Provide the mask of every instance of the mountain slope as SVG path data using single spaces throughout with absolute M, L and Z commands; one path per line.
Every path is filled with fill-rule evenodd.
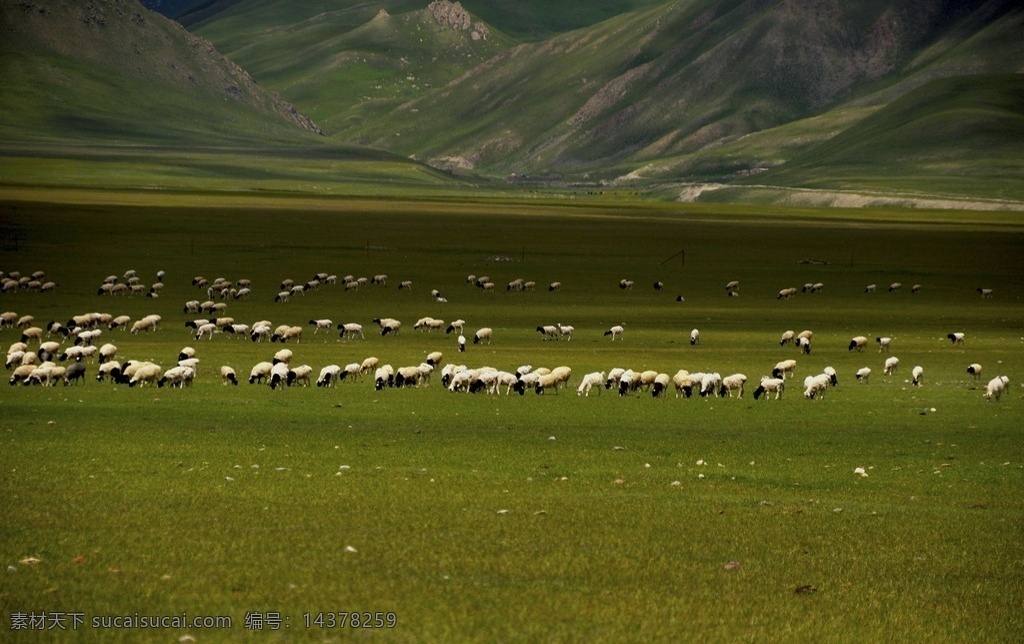
M 879 105 L 933 78 L 965 73 L 1018 72 L 1024 55 L 1024 41 L 1006 42 L 973 37 L 990 25 L 1010 25 L 990 33 L 1020 32 L 1021 12 L 1002 2 L 957 3 L 940 0 L 889 2 L 822 0 L 809 11 L 804 3 L 694 0 L 637 12 L 538 44 L 519 46 L 392 112 L 337 134 L 437 163 L 453 162 L 479 171 L 568 174 L 622 172 L 668 157 L 700 152 L 766 129 L 820 114 L 859 97 L 899 85 Z M 419 122 L 430 122 L 431 128 L 417 128 Z
M 0 124 L 0 140 L 8 142 L 27 141 L 124 143 L 229 145 L 275 142 L 294 144 L 313 139 L 319 128 L 289 103 L 258 86 L 245 71 L 221 55 L 207 42 L 130 0 L 82 3 L 56 0 L 4 1 L 0 6 L 0 66 L 5 86 L 0 96 L 0 111 L 6 116 Z

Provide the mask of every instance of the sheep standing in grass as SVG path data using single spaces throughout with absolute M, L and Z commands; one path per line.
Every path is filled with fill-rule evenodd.
M 967 368 L 967 373 L 970 374 L 975 381 L 979 380 L 983 369 L 982 365 L 978 363 L 971 363 Z
M 287 384 L 290 386 L 297 384 L 308 387 L 310 384 L 310 380 L 313 368 L 309 364 L 304 364 L 293 368 L 289 369 L 287 377 Z
M 143 363 L 135 370 L 128 383 L 130 387 L 150 385 L 156 384 L 163 374 L 163 370 L 159 365 L 152 363 Z
M 982 298 L 991 298 L 993 294 L 993 290 L 990 288 L 982 288 L 978 287 L 977 291 Z
M 690 334 L 690 341 L 691 347 L 700 343 L 700 332 L 697 328 L 693 328 Z
M 476 331 L 473 340 L 473 344 L 485 343 L 490 345 L 493 334 L 493 330 L 487 326 Z
M 382 336 L 392 335 L 396 335 L 400 332 L 401 324 L 399 320 L 392 318 L 372 318 L 374 323 L 378 324 Z
M 394 382 L 394 369 L 388 363 L 377 368 L 374 373 L 374 386 L 375 390 L 380 391 L 384 389 L 384 387 L 389 386 Z
M 232 385 L 237 386 L 238 382 L 237 376 L 235 370 L 231 367 L 227 365 L 221 365 L 220 372 L 223 384 L 226 385 L 230 382 Z
M 804 381 L 804 397 L 807 399 L 822 399 L 830 383 L 830 378 L 828 374 L 823 373 L 816 375 L 807 377 Z
M 624 327 L 623 323 L 622 324 L 612 326 L 612 327 L 604 332 L 604 336 L 610 336 L 612 341 L 614 341 L 616 337 L 623 340 Z
M 856 379 L 861 381 L 867 383 L 871 373 L 871 369 L 867 367 L 864 367 L 859 369 L 856 373 Z
M 899 358 L 893 356 L 886 359 L 884 363 L 883 370 L 883 375 L 890 376 L 894 375 L 898 367 L 899 363 Z
M 337 326 L 337 329 L 340 330 L 340 339 L 355 338 L 364 339 L 362 325 L 357 323 L 342 323 Z
M 780 346 L 784 346 L 788 344 L 793 342 L 795 337 L 795 332 L 791 330 L 786 330 L 782 335 L 779 342 Z
M 248 381 L 251 384 L 260 383 L 269 378 L 274 364 L 268 361 L 261 361 L 252 367 Z
M 778 361 L 772 371 L 772 378 L 779 378 L 784 380 L 788 377 L 790 377 L 794 375 L 796 364 L 796 360 L 792 359 L 786 359 L 788 360 Z
M 923 368 L 919 365 L 915 365 L 912 370 L 912 384 L 915 386 L 920 386 L 923 382 Z
M 879 346 L 879 352 L 889 352 L 892 339 L 891 337 L 877 337 L 876 340 Z
M 334 326 L 332 320 L 324 318 L 324 319 L 309 319 L 309 325 L 314 327 L 314 335 L 320 331 L 318 330 L 326 330 L 330 331 L 333 326 Z
M 317 387 L 322 387 L 326 388 L 335 387 L 338 381 L 341 371 L 341 367 L 336 364 L 324 366 L 319 373 L 316 383 Z
M 1006 376 L 1000 376 L 991 380 L 987 385 L 984 396 L 990 403 L 993 399 L 998 402 L 1004 392 L 1006 387 L 1009 383 L 1009 378 Z
M 541 334 L 541 339 L 545 341 L 552 340 L 557 340 L 559 335 L 558 328 L 553 325 L 545 325 L 543 326 L 537 326 L 535 330 Z
M 768 399 L 767 393 L 775 392 L 775 400 L 780 399 L 785 387 L 785 380 L 778 378 L 763 377 L 760 382 L 759 386 L 755 390 L 753 394 L 754 399 L 756 400 L 763 396 Z
M 738 392 L 737 398 L 741 399 L 744 392 L 745 384 L 747 380 L 747 376 L 741 373 L 736 373 L 722 378 L 722 385 L 719 394 L 722 397 L 727 396 L 731 398 L 733 390 Z
M 681 396 L 688 398 L 692 396 L 692 390 L 693 382 L 688 371 L 684 369 L 680 369 L 672 377 L 672 381 L 676 389 L 676 397 L 679 398 Z
M 567 388 L 572 371 L 570 367 L 566 366 L 560 366 L 551 370 L 551 372 L 540 377 L 535 385 L 535 389 L 536 393 L 541 394 L 547 389 L 553 389 L 556 394 L 559 388 Z
M 955 332 L 947 334 L 947 339 L 949 339 L 954 346 L 958 345 L 963 346 L 964 342 L 965 334 L 962 332 Z
M 564 325 L 560 323 L 556 325 L 558 328 L 559 334 L 567 339 L 567 341 L 571 341 L 574 331 L 574 326 L 570 325 Z
M 859 351 L 863 351 L 866 346 L 868 341 L 865 336 L 854 336 L 851 340 L 848 346 L 848 351 L 852 351 L 855 350 Z
M 592 373 L 585 374 L 577 388 L 577 395 L 588 397 L 591 389 L 596 386 L 599 393 L 599 395 L 605 380 L 605 376 L 604 372 L 590 372 Z

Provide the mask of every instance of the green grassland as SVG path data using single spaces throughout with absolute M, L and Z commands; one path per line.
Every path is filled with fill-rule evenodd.
M 233 629 L 100 630 L 84 624 L 79 640 L 251 640 L 243 623 L 246 612 L 281 613 L 283 627 L 258 634 L 266 642 L 374 637 L 396 641 L 570 641 L 793 640 L 1015 641 L 1024 626 L 1024 500 L 1022 264 L 1024 233 L 1013 214 L 868 209 L 839 211 L 570 200 L 419 200 L 164 193 L 52 192 L 51 198 L 0 202 L 0 271 L 43 271 L 60 285 L 53 291 L 0 294 L 0 307 L 45 322 L 89 311 L 164 316 L 161 330 L 147 335 L 105 330 L 101 340 L 117 343 L 120 358 L 151 359 L 168 368 L 183 345 L 193 345 L 202 363 L 192 388 L 131 388 L 92 381 L 72 387 L 6 387 L 0 390 L 0 489 L 5 502 L 0 551 L 5 638 L 29 641 L 52 639 L 52 631 L 10 633 L 10 613 L 56 611 L 102 615 L 229 615 Z M 189 284 L 194 275 L 254 280 L 253 297 L 228 303 L 227 314 L 248 325 L 257 319 L 300 325 L 315 317 L 364 324 L 366 339 L 344 341 L 306 326 L 293 363 L 345 365 L 372 355 L 399 368 L 440 349 L 448 362 L 513 370 L 521 364 L 573 367 L 572 386 L 586 373 L 614 368 L 744 372 L 752 382 L 741 400 L 555 393 L 497 396 L 448 393 L 436 376 L 428 387 L 375 391 L 366 379 L 329 389 L 245 384 L 249 368 L 281 347 L 222 335 L 196 342 L 184 326 L 183 302 L 207 295 Z M 282 278 L 304 281 L 319 273 L 390 276 L 388 287 L 322 287 L 281 304 L 272 301 Z M 494 342 L 457 353 L 453 336 L 413 330 L 415 320 L 428 315 L 494 329 Z M 393 612 L 398 625 L 369 632 L 306 626 L 306 615 L 329 611 Z M 102 278 L 133 269 L 147 282 L 167 271 L 161 298 L 97 296 Z M 752 400 L 752 383 L 790 356 L 798 360 L 796 380 L 779 400 Z M 874 342 L 862 354 L 846 350 L 852 335 L 891 336 L 901 368 L 887 378 Z M 828 365 L 835 367 L 841 382 L 821 400 L 804 400 L 798 382 Z M 815 331 L 811 355 L 777 344 L 784 329 Z M 559 322 L 576 326 L 572 341 L 543 342 L 534 327 Z M 1004 373 L 1012 382 L 1000 403 L 983 400 L 984 381 Z M 375 316 L 394 316 L 405 323 L 395 338 L 372 332 Z M 778 289 L 821 281 L 825 290 L 779 301 Z M 490 275 L 500 288 L 490 295 L 466 283 L 467 274 Z M 233 365 L 244 381 L 236 387 L 221 385 L 221 364 Z M 503 284 L 520 277 L 538 282 L 536 291 L 506 292 Z M 602 331 L 624 322 L 625 339 L 611 343 Z M 924 387 L 908 383 L 915 363 L 925 367 Z M 964 370 L 972 361 L 986 368 L 979 385 Z M 963 348 L 945 340 L 951 330 L 968 334 Z M 875 371 L 867 385 L 852 377 L 864 365 Z M 723 286 L 740 279 L 740 297 L 726 298 Z M 20 332 L 4 328 L 0 340 L 9 346 Z M 690 329 L 701 329 L 702 343 L 689 346 Z M 996 290 L 991 300 L 978 297 L 979 286 Z

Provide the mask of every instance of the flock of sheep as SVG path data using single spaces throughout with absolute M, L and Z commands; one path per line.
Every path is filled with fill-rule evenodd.
M 194 382 L 200 360 L 194 347 L 183 347 L 169 369 L 150 361 L 118 360 L 118 348 L 113 342 L 99 343 L 104 331 L 137 334 L 159 330 L 163 317 L 155 313 L 136 319 L 102 313 L 86 313 L 37 327 L 34 317 L 9 311 L 0 314 L 0 329 L 7 327 L 21 329 L 21 338 L 9 346 L 5 366 L 12 372 L 9 383 L 30 385 L 77 384 L 85 379 L 88 363 L 97 362 L 96 378 L 130 386 L 187 387 Z M 375 389 L 429 385 L 434 371 L 440 369 L 440 384 L 450 392 L 524 393 L 530 389 L 539 394 L 569 388 L 573 370 L 566 365 L 550 369 L 523 365 L 513 370 L 445 364 L 442 352 L 431 352 L 423 363 L 395 368 L 372 356 L 356 363 L 326 365 L 313 380 L 314 369 L 308 364 L 293 364 L 294 352 L 284 347 L 249 369 L 249 384 L 265 383 L 272 389 L 295 386 L 335 387 L 339 382 L 371 377 Z M 575 388 L 578 396 L 588 396 L 592 391 L 611 390 L 622 396 L 647 392 L 661 398 L 674 389 L 675 397 L 743 397 L 748 380 L 747 375 L 679 370 L 675 374 L 618 368 L 584 374 Z M 206 290 L 208 300 L 187 300 L 182 311 L 202 316 L 184 322 L 197 342 L 222 334 L 244 337 L 254 342 L 299 343 L 304 329 L 302 325 L 272 325 L 267 319 L 244 325 L 226 314 L 227 300 L 248 298 L 252 292 L 251 280 L 208 280 L 196 275 L 191 285 Z M 370 279 L 319 274 L 306 283 L 283 280 L 275 298 L 278 302 L 340 281 L 348 291 L 367 284 L 386 285 L 388 276 L 381 274 Z M 779 361 L 753 390 L 753 398 L 781 398 L 797 367 L 795 358 Z M 126 272 L 122 281 L 113 274 L 102 281 L 98 294 L 141 293 L 157 299 L 163 291 L 164 272 L 146 289 L 134 271 Z M 821 373 L 808 375 L 801 384 L 804 398 L 820 400 L 839 381 L 835 370 L 828 366 Z M 314 333 L 337 333 L 342 340 L 364 338 L 362 325 L 356 322 L 335 323 L 326 317 L 307 321 Z M 414 330 L 456 332 L 458 351 L 465 351 L 464 319 L 449 322 L 425 316 L 412 325 Z M 784 331 L 778 344 L 798 347 L 804 355 L 811 353 L 812 331 Z M 571 340 L 576 328 L 559 323 L 535 327 L 543 341 Z M 20 289 L 40 289 L 44 275 L 40 272 L 27 279 L 11 274 L 2 276 L 4 284 L 14 281 Z M 998 402 L 1010 379 L 999 375 L 987 383 L 984 397 Z M 398 335 L 403 324 L 395 318 L 373 318 L 381 336 Z M 473 344 L 490 344 L 494 330 L 484 326 L 471 335 Z M 466 282 L 488 292 L 496 288 L 490 278 L 470 275 Z M 224 364 L 218 371 L 224 384 L 239 384 L 235 368 Z M 883 364 L 882 374 L 893 377 L 900 362 L 895 356 L 887 356 Z M 534 290 L 536 283 L 520 279 L 509 282 L 505 290 Z M 848 351 L 862 351 L 871 343 L 866 336 L 851 338 Z M 624 325 L 615 325 L 603 332 L 612 341 L 624 339 Z M 923 385 L 924 369 L 917 364 L 911 371 L 913 386 Z M 877 351 L 888 353 L 893 340 L 888 337 L 876 337 Z M 981 378 L 982 366 L 973 362 L 966 370 L 976 381 Z M 856 380 L 867 382 L 873 371 L 865 366 L 855 373 Z M 964 333 L 955 331 L 947 336 L 953 345 L 964 345 Z M 729 281 L 725 291 L 734 298 L 739 293 L 739 281 Z M 804 293 L 820 293 L 823 283 L 805 284 Z M 700 344 L 700 330 L 691 330 L 690 345 Z M 779 299 L 793 296 L 797 288 L 780 290 Z M 618 286 L 626 291 L 633 287 L 633 280 L 622 280 Z M 437 290 L 430 293 L 439 302 L 447 301 Z M 398 289 L 410 290 L 413 283 L 404 280 Z M 561 289 L 560 281 L 549 284 L 548 291 Z M 979 289 L 983 297 L 991 297 L 989 289 Z M 893 283 L 888 290 L 900 290 L 901 284 Z M 864 290 L 875 291 L 874 283 Z

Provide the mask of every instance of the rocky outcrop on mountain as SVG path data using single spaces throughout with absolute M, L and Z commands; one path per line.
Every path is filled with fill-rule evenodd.
M 480 22 L 474 22 L 470 13 L 457 1 L 453 3 L 448 0 L 434 0 L 426 7 L 438 24 L 457 30 L 470 32 L 470 37 L 474 40 L 486 39 L 490 34 L 488 27 Z

